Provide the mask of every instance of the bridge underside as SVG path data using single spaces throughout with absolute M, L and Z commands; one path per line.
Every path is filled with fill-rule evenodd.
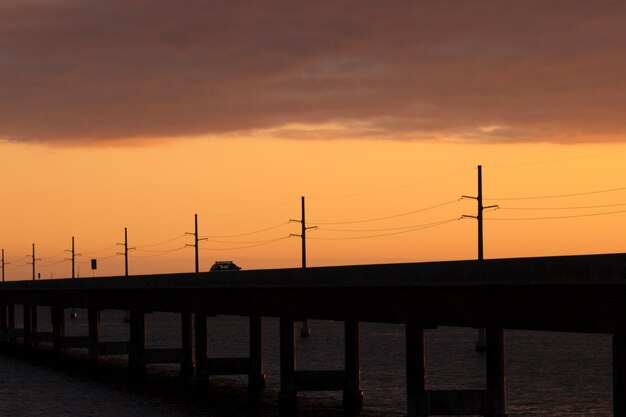
M 626 417 L 626 258 L 625 254 L 562 257 L 358 266 L 230 272 L 224 273 L 199 273 L 37 281 L 8 282 L 0 285 L 4 333 L 11 334 L 10 309 L 17 304 L 25 307 L 23 336 L 25 344 L 32 344 L 36 337 L 32 306 L 53 306 L 57 322 L 53 339 L 57 350 L 71 342 L 64 338 L 60 311 L 72 307 L 88 308 L 92 318 L 101 310 L 118 309 L 131 311 L 131 333 L 127 348 L 131 368 L 142 369 L 149 360 L 181 360 L 181 375 L 193 374 L 192 345 L 195 331 L 196 373 L 227 372 L 249 373 L 250 388 L 263 386 L 260 317 L 281 318 L 281 401 L 289 403 L 303 390 L 343 389 L 346 404 L 357 404 L 361 402 L 358 322 L 406 323 L 407 359 L 407 410 L 409 415 L 422 416 L 441 413 L 504 416 L 506 407 L 506 386 L 503 329 L 519 329 L 613 334 L 614 416 Z M 425 360 L 423 330 L 439 326 L 461 326 L 487 329 L 487 390 L 469 391 L 430 391 L 424 386 Z M 345 321 L 346 369 L 329 373 L 295 370 L 294 321 L 302 318 Z M 206 316 L 222 314 L 250 316 L 250 359 L 243 361 L 217 362 L 202 355 L 206 350 Z M 153 311 L 182 313 L 182 351 L 158 352 L 145 349 L 145 313 Z M 90 318 L 90 355 L 125 345 L 106 346 L 97 341 L 97 319 Z

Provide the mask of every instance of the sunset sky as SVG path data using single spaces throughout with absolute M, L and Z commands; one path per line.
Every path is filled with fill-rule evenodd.
M 476 258 L 476 221 L 461 215 L 476 215 L 476 201 L 460 198 L 477 194 L 477 166 L 482 164 L 485 205 L 499 205 L 500 209 L 485 211 L 485 254 L 487 258 L 626 252 L 626 3 L 603 1 L 456 1 L 386 2 L 379 1 L 253 2 L 108 0 L 7 0 L 0 3 L 0 246 L 4 251 L 6 280 L 31 279 L 32 243 L 36 248 L 36 271 L 42 279 L 70 277 L 69 249 L 75 236 L 78 276 L 91 277 L 90 258 L 99 259 L 97 276 L 124 274 L 123 229 L 129 228 L 129 274 L 194 271 L 193 247 L 194 213 L 199 222 L 201 271 L 217 260 L 233 260 L 245 269 L 301 266 L 299 233 L 300 199 L 305 195 L 307 226 L 319 226 L 307 232 L 308 266 L 464 259 Z

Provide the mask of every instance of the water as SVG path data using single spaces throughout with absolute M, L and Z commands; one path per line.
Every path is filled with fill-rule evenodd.
M 154 381 L 141 388 L 128 384 L 124 378 L 106 378 L 77 370 L 61 371 L 48 364 L 39 364 L 0 355 L 0 415 L 13 417 L 62 416 L 124 417 L 129 416 L 201 416 L 217 417 L 246 415 L 264 417 L 278 416 L 275 405 L 279 388 L 278 320 L 264 319 L 264 354 L 267 388 L 258 405 L 248 402 L 245 376 L 214 378 L 214 384 L 204 392 L 191 395 L 180 390 L 175 377 L 177 366 L 153 366 L 149 368 Z M 506 332 L 508 411 L 511 417 L 534 416 L 612 416 L 611 338 L 607 335 L 510 331 Z M 404 366 L 404 325 L 361 323 L 361 342 L 362 385 L 365 395 L 362 417 L 405 416 L 406 404 Z M 484 388 L 484 355 L 474 351 L 476 329 L 440 328 L 426 332 L 427 360 L 427 385 L 429 389 L 447 389 Z M 343 365 L 343 326 L 342 322 L 310 321 L 312 337 L 297 339 L 298 369 L 341 369 Z M 221 316 L 209 319 L 209 350 L 212 357 L 244 357 L 248 355 L 247 318 Z M 156 313 L 147 316 L 147 347 L 179 347 L 180 317 L 174 314 Z M 300 416 L 341 416 L 341 394 L 337 392 L 301 393 Z M 124 312 L 106 311 L 101 316 L 101 340 L 128 340 L 129 329 L 123 318 Z M 86 312 L 78 309 L 79 317 L 75 320 L 66 319 L 66 335 L 87 335 Z M 39 330 L 50 331 L 49 310 L 39 308 Z M 18 327 L 21 322 L 20 311 L 16 309 Z M 120 374 L 124 368 L 113 367 Z

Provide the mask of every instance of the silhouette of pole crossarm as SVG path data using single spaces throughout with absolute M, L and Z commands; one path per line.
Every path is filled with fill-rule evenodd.
M 11 263 L 7 262 L 5 262 L 5 256 L 4 249 L 2 249 L 2 256 L 1 260 L 2 272 L 2 282 L 5 282 L 5 266 Z
M 128 253 L 130 250 L 134 250 L 137 248 L 133 247 L 128 247 L 128 238 L 127 229 L 125 226 L 124 231 L 124 236 L 125 238 L 123 243 L 116 243 L 116 245 L 123 245 L 124 247 L 124 251 L 123 253 L 117 252 L 118 255 L 124 255 L 125 259 L 125 275 L 127 278 L 128 274 Z
M 194 232 L 185 232 L 184 235 L 190 235 L 194 236 L 194 244 L 185 244 L 184 247 L 194 247 L 195 251 L 195 272 L 198 273 L 199 271 L 199 241 L 207 241 L 208 239 L 207 237 L 199 238 L 198 227 L 198 215 L 194 213 L 194 221 L 195 227 Z
M 72 267 L 71 278 L 74 279 L 75 277 L 75 257 L 77 256 L 81 256 L 81 254 L 76 254 L 75 251 L 75 239 L 73 235 L 72 238 L 72 245 L 71 249 L 67 250 L 64 251 L 66 252 L 70 252 L 71 254 L 71 258 L 65 258 L 65 260 L 70 260 L 72 263 Z
M 32 266 L 32 280 L 34 281 L 36 278 L 36 272 L 35 274 L 36 268 L 36 261 L 41 260 L 43 259 L 41 258 L 36 258 L 35 253 L 35 245 L 33 242 L 32 247 L 32 255 L 26 255 L 26 257 L 31 257 L 32 261 L 30 262 L 26 262 L 26 264 L 31 264 Z

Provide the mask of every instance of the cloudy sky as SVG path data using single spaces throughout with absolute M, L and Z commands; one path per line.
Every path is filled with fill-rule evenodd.
M 199 214 L 202 234 L 213 238 L 203 242 L 203 268 L 222 258 L 238 260 L 246 268 L 300 265 L 298 239 L 286 237 L 299 231 L 297 223 L 286 223 L 301 216 L 300 196 L 307 197 L 307 218 L 319 226 L 308 246 L 311 265 L 475 258 L 476 222 L 458 219 L 464 214 L 475 214 L 476 202 L 459 196 L 476 194 L 477 165 L 483 165 L 485 193 L 501 206 L 486 225 L 486 257 L 502 257 L 626 251 L 626 242 L 615 231 L 626 225 L 625 159 L 626 153 L 626 3 L 611 1 L 271 1 L 261 2 L 108 0 L 6 0 L 0 3 L 0 186 L 4 194 L 0 230 L 0 245 L 6 252 L 11 280 L 29 276 L 31 245 L 36 242 L 43 277 L 68 276 L 67 252 L 71 236 L 76 236 L 85 269 L 91 256 L 110 266 L 97 273 L 117 274 L 124 270 L 117 252 L 126 226 L 136 249 L 130 273 L 188 270 L 193 263 L 188 245 L 194 214 Z
M 610 1 L 428 1 L 410 2 L 356 1 L 266 2 L 91 0 L 6 0 L 0 6 L 0 137 L 15 141 L 74 142 L 136 138 L 195 136 L 267 130 L 282 137 L 384 137 L 414 140 L 450 137 L 474 141 L 573 142 L 622 140 L 626 121 L 622 111 L 626 104 L 625 51 L 626 3 Z M 313 132 L 303 126 L 331 124 L 324 132 Z

